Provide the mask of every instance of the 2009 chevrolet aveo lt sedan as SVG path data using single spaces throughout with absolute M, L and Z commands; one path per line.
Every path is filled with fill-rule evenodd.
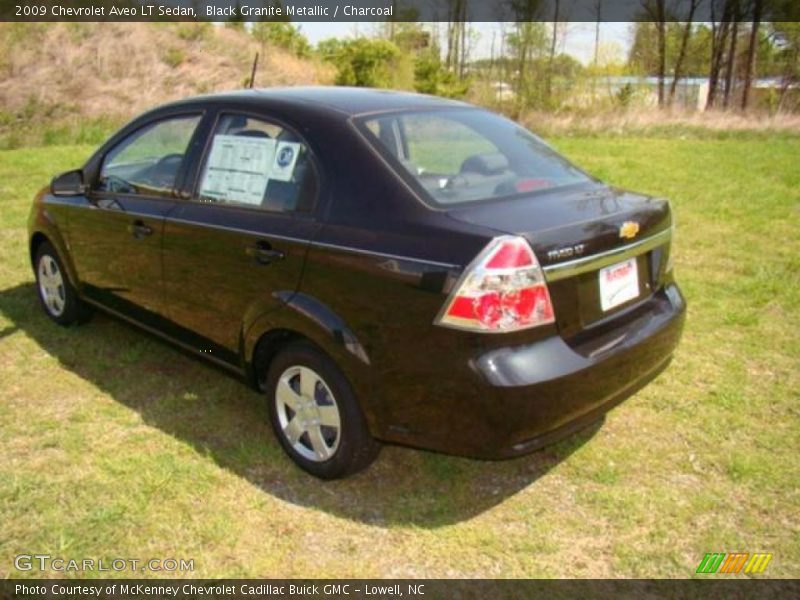
M 101 147 L 81 169 L 62 174 L 36 197 L 29 221 L 30 249 L 41 305 L 52 320 L 65 326 L 83 320 L 94 307 L 119 316 L 235 372 L 264 392 L 266 413 L 283 448 L 303 469 L 323 478 L 341 477 L 367 466 L 377 454 L 380 440 L 481 458 L 511 457 L 536 449 L 589 424 L 653 378 L 668 364 L 681 332 L 686 305 L 674 280 L 670 250 L 672 219 L 667 201 L 608 187 L 568 162 L 540 139 L 506 118 L 463 103 L 419 95 L 347 88 L 291 88 L 198 97 L 162 106 L 132 121 Z

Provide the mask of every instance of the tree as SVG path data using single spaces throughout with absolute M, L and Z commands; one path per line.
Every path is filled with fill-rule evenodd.
M 393 77 L 393 70 L 401 55 L 399 48 L 389 40 L 360 38 L 349 40 L 340 40 L 335 38 L 322 41 L 318 45 L 318 52 L 323 59 L 335 65 L 337 69 L 335 81 L 336 85 L 348 85 L 362 87 L 376 87 L 383 88 L 392 87 Z
M 651 22 L 641 21 L 636 23 L 632 26 L 633 32 L 633 40 L 629 51 L 628 64 L 631 72 L 638 74 L 649 75 L 656 75 L 658 71 L 658 52 L 657 48 L 653 43 L 653 39 L 657 36 L 656 25 Z
M 776 49 L 775 56 L 775 67 L 781 78 L 781 84 L 777 106 L 778 111 L 783 110 L 789 88 L 800 81 L 800 5 L 794 0 L 773 0 L 771 15 L 774 20 L 770 22 L 770 36 L 775 42 Z
M 446 68 L 460 77 L 464 77 L 466 73 L 466 67 L 470 50 L 469 45 L 471 37 L 468 25 L 469 20 L 468 11 L 468 0 L 447 0 L 448 11 L 447 16 L 446 30 L 447 38 L 445 61 Z
M 438 53 L 429 50 L 422 53 L 416 58 L 414 74 L 415 78 L 415 90 L 421 93 L 432 94 L 437 95 L 441 79 L 444 69 L 442 68 L 441 59 Z
M 514 22 L 514 30 L 503 41 L 504 48 L 509 54 L 514 72 L 510 74 L 517 104 L 517 112 L 524 107 L 541 104 L 542 95 L 541 90 L 537 89 L 537 83 L 541 83 L 542 79 L 540 70 L 541 60 L 546 54 L 548 45 L 548 39 L 544 23 L 539 20 L 545 7 L 541 0 L 508 0 Z M 533 74 L 534 69 L 540 72 Z
M 751 87 L 754 74 L 755 61 L 759 40 L 758 35 L 763 6 L 763 0 L 754 0 L 753 11 L 753 16 L 747 54 L 747 61 L 742 98 L 741 107 L 742 111 L 747 111 Z
M 541 61 L 547 50 L 547 36 L 543 22 L 520 21 L 515 24 L 515 31 L 508 36 L 507 43 L 512 55 L 515 71 L 513 81 L 519 110 L 524 106 L 541 105 L 543 96 L 539 87 L 543 79 L 541 75 Z
M 777 108 L 778 112 L 783 109 L 789 87 L 800 82 L 800 22 L 776 22 L 771 25 L 775 32 L 780 47 L 777 53 L 777 58 L 781 75 L 781 83 Z
M 737 56 L 737 45 L 739 34 L 739 25 L 741 17 L 740 3 L 739 0 L 733 0 L 732 5 L 732 14 L 731 29 L 729 41 L 729 46 L 725 68 L 725 86 L 723 98 L 723 108 L 727 110 L 730 100 L 735 84 L 735 75 Z
M 600 41 L 600 24 L 602 20 L 602 0 L 594 0 L 594 6 L 595 14 L 597 19 L 595 22 L 595 33 L 594 50 L 593 63 L 595 68 L 598 66 L 598 57 Z
M 693 18 L 697 8 L 702 0 L 690 0 L 689 10 L 682 34 L 679 53 L 674 67 L 673 78 L 669 93 L 669 106 L 673 104 L 678 82 L 682 75 L 682 71 L 692 31 Z
M 709 89 L 707 98 L 706 109 L 714 108 L 719 84 L 719 80 L 724 61 L 726 43 L 730 28 L 730 19 L 733 12 L 733 5 L 738 0 L 711 0 L 710 12 L 712 33 L 711 40 L 711 58 L 709 68 Z M 721 20 L 716 20 L 721 10 Z
M 244 19 L 241 15 L 241 3 L 237 0 L 234 9 L 233 15 L 229 17 L 227 21 L 225 22 L 225 26 L 235 29 L 240 30 L 244 30 Z
M 261 42 L 262 46 L 266 44 L 285 49 L 297 56 L 305 58 L 311 55 L 311 46 L 306 38 L 297 27 L 289 22 L 283 21 L 276 21 L 274 22 L 258 22 L 253 25 L 251 32 L 254 38 Z
M 552 31 L 550 43 L 550 50 L 548 60 L 548 67 L 545 76 L 546 85 L 545 98 L 549 104 L 552 99 L 552 88 L 553 70 L 557 44 L 558 40 L 558 28 L 560 21 L 561 0 L 554 0 L 554 19 L 552 23 Z
M 396 22 L 391 28 L 391 35 L 388 39 L 403 51 L 415 54 L 424 51 L 432 46 L 432 37 L 430 32 L 425 30 L 421 23 L 415 22 Z
M 709 62 L 711 54 L 712 34 L 710 27 L 703 23 L 696 24 L 688 43 L 688 47 L 682 71 L 684 76 L 703 77 L 707 77 L 709 72 Z
M 468 80 L 447 69 L 441 59 L 440 49 L 437 42 L 438 38 L 425 29 L 422 24 L 415 22 L 396 22 L 389 29 L 393 41 L 405 56 L 411 56 L 413 61 L 413 87 L 417 92 L 449 97 L 461 97 L 465 95 L 469 87 Z
M 392 0 L 393 15 L 383 24 L 381 37 L 385 38 L 401 47 L 402 46 L 398 39 L 405 32 L 412 31 L 416 32 L 423 31 L 422 26 L 417 22 L 419 18 L 419 10 L 414 7 L 406 7 L 398 6 L 397 0 Z
M 688 21 L 681 22 L 677 21 L 667 24 L 665 35 L 666 39 L 666 74 L 674 74 L 677 70 L 679 77 L 708 75 L 708 65 L 711 43 L 711 30 L 706 25 L 694 23 L 690 27 L 684 45 L 684 38 L 687 34 Z M 628 71 L 635 74 L 657 76 L 659 66 L 658 47 L 652 42 L 657 36 L 656 25 L 648 22 L 638 22 L 633 27 L 633 40 L 628 57 Z
M 447 97 L 463 97 L 468 91 L 469 83 L 466 79 L 460 78 L 446 69 L 442 63 L 437 47 L 432 47 L 420 53 L 416 58 L 414 68 L 414 85 L 417 92 Z
M 665 103 L 666 52 L 666 13 L 665 0 L 641 0 L 645 12 L 655 25 L 657 36 L 657 52 L 658 104 L 661 108 Z

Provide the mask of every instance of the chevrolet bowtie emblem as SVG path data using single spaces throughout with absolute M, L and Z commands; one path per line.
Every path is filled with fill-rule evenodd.
M 619 237 L 626 239 L 631 239 L 635 237 L 638 233 L 640 229 L 639 223 L 632 221 L 626 221 L 620 226 L 619 231 Z

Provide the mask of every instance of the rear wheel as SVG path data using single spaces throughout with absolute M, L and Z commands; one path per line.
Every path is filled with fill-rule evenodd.
M 270 420 L 274 431 L 286 453 L 303 469 L 321 478 L 332 479 L 347 476 L 368 466 L 377 456 L 380 446 L 370 435 L 363 415 L 346 377 L 331 359 L 308 342 L 294 342 L 280 352 L 270 364 L 265 384 Z
M 43 242 L 37 250 L 34 262 L 38 295 L 43 309 L 48 316 L 59 325 L 66 326 L 86 320 L 90 314 L 90 309 L 79 299 L 75 289 L 70 282 L 60 258 L 52 245 L 48 242 Z

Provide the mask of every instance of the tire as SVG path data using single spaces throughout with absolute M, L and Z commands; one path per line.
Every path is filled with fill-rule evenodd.
M 269 418 L 275 434 L 284 450 L 296 464 L 306 471 L 322 479 L 337 479 L 356 473 L 373 462 L 380 450 L 380 445 L 371 437 L 365 419 L 350 385 L 343 373 L 330 358 L 308 342 L 293 342 L 282 350 L 270 363 L 265 380 L 266 399 Z
M 47 316 L 59 325 L 64 326 L 85 322 L 91 316 L 91 310 L 79 298 L 77 292 L 70 281 L 62 261 L 53 246 L 48 242 L 42 242 L 36 252 L 34 263 L 37 293 L 42 308 Z

